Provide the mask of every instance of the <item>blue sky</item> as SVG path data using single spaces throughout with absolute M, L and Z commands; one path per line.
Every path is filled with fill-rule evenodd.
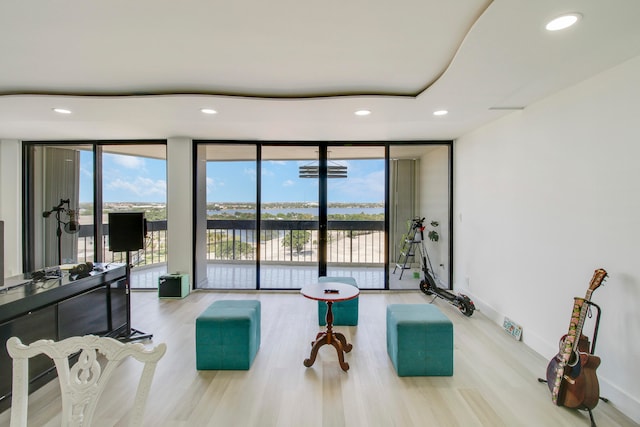
M 103 202 L 166 202 L 166 161 L 140 157 L 109 154 L 103 156 Z M 382 202 L 384 198 L 384 160 L 351 160 L 338 162 L 348 166 L 348 179 L 330 179 L 328 183 L 328 202 Z M 262 202 L 316 202 L 318 197 L 318 179 L 302 179 L 298 177 L 298 167 L 309 162 L 286 161 L 265 161 L 262 165 Z M 255 202 L 256 174 L 255 162 L 243 162 L 209 162 L 207 169 L 207 202 Z M 81 158 L 80 202 L 92 202 L 92 154 L 83 152 Z
M 166 161 L 132 156 L 108 154 L 105 153 L 103 157 L 103 202 L 166 202 Z M 92 152 L 81 152 L 80 187 L 80 202 L 91 202 L 93 193 Z

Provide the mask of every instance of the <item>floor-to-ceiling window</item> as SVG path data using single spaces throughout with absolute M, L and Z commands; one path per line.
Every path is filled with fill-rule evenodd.
M 200 280 L 204 285 L 199 287 L 207 288 L 256 289 L 257 271 L 256 266 L 258 249 L 257 222 L 257 185 L 256 144 L 224 144 L 209 144 L 205 146 L 206 164 L 205 177 L 206 193 L 206 236 L 205 243 L 202 247 L 206 254 L 197 258 L 206 260 L 206 281 Z
M 133 266 L 131 284 L 132 288 L 157 288 L 159 276 L 166 274 L 166 265 L 168 253 L 167 228 L 167 189 L 166 144 L 142 142 L 128 143 L 100 143 L 97 148 L 100 176 L 101 213 L 98 219 L 105 233 L 101 241 L 101 259 L 107 262 L 126 262 L 126 253 L 110 251 L 108 240 L 109 221 L 109 213 L 143 212 L 146 223 L 146 231 L 143 248 L 129 253 L 130 259 Z
M 195 143 L 196 163 L 196 199 L 206 189 L 206 203 L 197 204 L 199 210 L 206 210 L 206 227 L 198 228 L 196 240 L 206 233 L 206 245 L 195 244 L 197 265 L 206 259 L 205 280 L 197 279 L 198 287 L 221 288 L 294 289 L 316 279 L 319 275 L 354 276 L 362 289 L 418 289 L 421 273 L 420 259 L 411 259 L 399 272 L 395 267 L 412 219 L 424 216 L 426 223 L 425 236 L 438 234 L 438 239 L 424 242 L 424 250 L 433 266 L 433 272 L 441 286 L 450 287 L 450 255 L 451 143 L 363 143 L 309 142 L 302 143 L 201 141 Z M 202 160 L 206 160 L 206 176 L 197 171 Z
M 451 176 L 451 151 L 452 147 L 450 143 L 409 144 L 392 144 L 389 149 L 389 258 L 390 264 L 389 289 L 417 289 L 420 281 L 424 278 L 424 266 L 428 268 L 439 286 L 446 288 L 451 287 Z M 422 241 L 414 239 L 417 229 L 415 219 L 424 227 L 421 231 Z
M 451 142 L 426 142 L 353 144 L 323 143 L 196 142 L 195 147 L 205 148 L 206 169 L 202 180 L 206 193 L 203 256 L 212 272 L 204 274 L 205 284 L 197 287 L 260 289 L 295 289 L 320 274 L 337 275 L 356 275 L 365 270 L 373 273 L 357 281 L 365 289 L 417 288 L 421 274 L 419 260 L 411 260 L 401 277 L 396 267 L 404 235 L 413 218 L 425 217 L 425 233 L 438 238 L 425 240 L 424 247 L 438 284 L 451 287 Z M 168 248 L 166 233 L 166 146 L 162 141 L 124 142 L 25 143 L 25 239 L 25 271 L 68 262 L 124 260 L 123 254 L 111 254 L 108 249 L 108 211 L 144 211 L 148 222 L 147 247 L 132 256 L 136 266 L 132 284 L 136 287 L 156 287 L 158 276 L 165 273 Z
M 70 143 L 33 142 L 24 144 L 25 186 L 25 250 L 25 271 L 32 271 L 49 266 L 87 262 L 124 262 L 125 254 L 109 252 L 108 244 L 108 212 L 144 212 L 148 223 L 145 248 L 132 254 L 134 266 L 139 268 L 132 278 L 132 287 L 157 287 L 157 277 L 166 271 L 166 148 L 163 142 L 96 142 Z M 142 274 L 141 269 L 146 269 L 151 274 Z
M 261 155 L 260 212 L 261 216 L 260 288 L 266 289 L 299 288 L 317 278 L 320 259 L 320 237 L 318 223 L 320 205 L 319 200 L 319 178 L 318 174 L 319 156 L 319 148 L 315 145 L 307 145 L 288 144 L 262 146 Z
M 350 144 L 339 146 L 329 146 L 327 153 L 327 205 L 328 213 L 327 264 L 327 276 L 354 276 L 361 288 L 382 289 L 385 285 L 385 205 L 386 201 L 385 186 L 386 179 L 385 168 L 385 146 L 357 145 Z

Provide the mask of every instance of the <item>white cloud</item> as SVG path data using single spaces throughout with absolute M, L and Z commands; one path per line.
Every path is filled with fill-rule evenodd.
M 136 177 L 133 181 L 123 180 L 119 178 L 112 181 L 107 184 L 107 188 L 110 190 L 124 191 L 129 192 L 141 198 L 148 196 L 150 201 L 152 197 L 154 197 L 159 195 L 166 196 L 166 180 L 154 180 L 142 177 Z
M 249 176 L 254 182 L 257 175 L 257 173 L 256 169 L 252 168 L 245 168 L 243 171 L 244 174 Z
M 290 187 L 295 185 L 294 181 L 290 180 L 285 180 L 282 184 L 283 187 Z
M 145 165 L 144 159 L 140 157 L 135 156 L 117 155 L 113 155 L 113 161 L 117 164 L 128 169 L 143 169 Z
M 346 180 L 342 180 L 338 179 L 330 181 L 330 185 L 329 192 L 337 191 L 346 196 L 346 200 L 361 201 L 371 201 L 384 200 L 384 171 L 380 170 L 369 174 L 363 177 L 353 178 Z
M 83 168 L 81 164 L 80 170 L 80 174 L 81 174 L 83 178 L 92 179 L 93 175 L 93 171 L 84 167 Z
M 206 181 L 206 190 L 208 194 L 213 192 L 221 187 L 225 187 L 225 182 L 220 180 L 215 179 L 207 176 Z

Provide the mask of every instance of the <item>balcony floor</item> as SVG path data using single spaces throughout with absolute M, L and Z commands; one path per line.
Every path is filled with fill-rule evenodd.
M 240 264 L 233 264 L 209 263 L 207 267 L 208 280 L 206 286 L 201 286 L 200 289 L 237 289 L 242 290 L 255 289 L 256 277 L 256 271 L 254 265 Z M 299 289 L 303 284 L 313 282 L 317 277 L 317 266 L 300 266 L 267 264 L 261 266 L 261 289 Z M 355 278 L 361 289 L 384 289 L 384 272 L 382 268 L 364 267 L 338 267 L 328 266 L 328 276 L 350 276 Z M 159 277 L 168 274 L 166 264 L 158 264 L 156 265 L 131 268 L 131 286 L 135 289 L 157 289 Z M 405 271 L 401 280 L 399 280 L 400 272 L 392 273 L 394 268 L 390 268 L 390 290 L 417 289 L 420 280 L 413 278 L 411 271 Z

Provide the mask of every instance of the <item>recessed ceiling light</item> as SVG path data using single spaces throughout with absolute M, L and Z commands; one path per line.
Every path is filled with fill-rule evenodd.
M 53 108 L 52 110 L 57 113 L 62 114 L 70 114 L 72 113 L 71 110 L 66 109 L 62 108 Z
M 212 114 L 217 114 L 217 111 L 213 109 L 209 108 L 202 108 L 200 111 L 205 114 L 214 115 Z
M 565 14 L 554 19 L 547 23 L 545 27 L 547 31 L 556 31 L 568 28 L 576 23 L 581 19 L 582 15 L 578 13 L 568 13 L 570 14 Z
M 438 111 L 434 111 L 433 114 L 435 116 L 443 116 L 448 114 L 448 111 L 446 110 L 436 110 Z
M 370 110 L 362 109 L 363 110 L 358 110 L 354 112 L 355 115 L 360 116 L 367 116 L 371 114 L 371 112 Z

